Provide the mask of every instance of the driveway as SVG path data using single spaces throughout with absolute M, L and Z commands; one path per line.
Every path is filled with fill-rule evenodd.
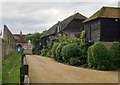
M 30 83 L 117 83 L 118 81 L 118 72 L 110 71 L 100 71 L 94 70 L 83 68 L 76 67 L 67 65 L 60 63 L 57 62 L 50 58 L 40 56 L 36 55 L 28 55 L 26 56 L 27 62 L 29 65 L 29 69 Z

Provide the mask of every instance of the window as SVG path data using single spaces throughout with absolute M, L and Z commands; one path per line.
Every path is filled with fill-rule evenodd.
M 27 47 L 25 46 L 22 47 L 25 49 L 27 49 Z

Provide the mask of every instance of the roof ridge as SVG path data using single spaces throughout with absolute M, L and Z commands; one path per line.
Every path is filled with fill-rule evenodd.
M 99 10 L 99 14 L 98 17 L 101 17 L 105 9 L 105 7 L 103 7 Z
M 73 18 L 64 26 L 62 30 L 74 19 L 77 14 L 76 12 L 75 14 L 74 14 L 67 18 L 67 19 L 71 17 Z
M 120 16 L 118 16 L 118 12 L 120 11 L 120 8 L 116 7 L 117 8 L 113 7 L 103 7 L 100 9 L 92 15 L 87 19 L 83 21 L 83 23 L 88 22 L 97 18 L 120 18 Z
M 116 9 L 120 9 L 120 7 L 112 7 L 104 6 L 101 8 L 111 8 Z

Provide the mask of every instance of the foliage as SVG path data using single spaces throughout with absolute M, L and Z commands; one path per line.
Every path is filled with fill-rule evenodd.
M 40 54 L 41 50 L 42 50 L 41 41 L 41 34 L 37 32 L 33 34 L 30 34 L 30 33 L 26 35 L 25 39 L 27 40 L 25 41 L 31 40 L 32 44 L 34 45 L 32 50 L 33 52 L 33 54 Z
M 78 57 L 73 57 L 75 58 L 70 58 L 69 64 L 74 66 L 78 66 L 82 64 L 80 58 Z
M 87 52 L 89 45 L 88 47 L 88 42 L 86 38 L 85 39 L 86 33 L 85 31 L 82 31 L 80 38 L 80 43 L 81 55 L 81 60 L 84 65 L 87 61 L 86 62 L 87 58 Z
M 47 56 L 48 49 L 42 49 L 41 52 L 42 57 L 43 56 Z
M 52 48 L 53 42 L 51 41 L 47 41 L 47 48 L 50 49 Z
M 49 57 L 51 57 L 52 53 L 50 49 L 49 51 L 48 51 L 46 56 Z
M 47 31 L 48 30 L 44 30 L 41 34 L 41 36 L 45 36 L 45 35 Z
M 15 40 L 18 41 L 20 39 L 16 36 L 14 36 Z
M 32 50 L 33 54 L 37 54 L 37 55 L 41 54 L 41 48 L 38 47 L 40 46 L 36 47 L 33 47 Z
M 60 62 L 63 60 L 62 57 L 61 51 L 63 47 L 64 46 L 68 44 L 67 42 L 63 42 L 57 46 L 56 51 L 56 57 L 57 61 L 61 61 Z
M 3 85 L 5 83 L 15 83 L 13 84 L 17 83 L 16 84 L 19 82 L 20 78 L 19 75 L 20 77 L 20 73 L 21 61 L 21 57 L 18 53 L 17 55 L 17 52 L 13 52 L 7 56 L 9 56 L 9 57 L 2 61 L 2 75 L 5 75 L 3 76 L 2 77 L 2 81 Z
M 57 46 L 61 43 L 58 42 L 54 43 L 54 44 L 52 48 L 52 56 L 55 60 L 56 59 L 56 55 L 55 51 L 57 47 Z
M 77 44 L 73 43 L 74 44 L 69 44 L 64 46 L 62 49 L 62 57 L 65 62 L 68 62 L 70 58 L 77 57 L 75 56 L 80 56 L 80 50 Z
M 99 42 L 96 42 L 95 44 L 89 47 L 88 52 L 88 66 L 91 67 L 99 69 L 108 70 L 112 68 L 112 58 L 109 52 L 106 47 L 105 47 L 103 43 Z
M 120 67 L 120 42 L 113 42 L 113 43 L 110 49 L 109 50 L 112 57 L 113 58 L 114 66 Z
M 79 38 L 72 37 L 64 35 L 58 34 L 58 36 L 51 36 L 50 39 L 52 41 L 56 41 L 61 43 L 64 42 L 75 43 L 79 44 L 80 40 Z
M 31 40 L 32 42 L 33 34 L 30 33 L 26 35 L 25 38 L 26 42 L 29 40 Z
M 32 39 L 33 40 L 31 40 L 35 47 L 39 47 L 37 46 L 41 45 L 41 34 L 36 32 L 36 33 L 33 34 Z

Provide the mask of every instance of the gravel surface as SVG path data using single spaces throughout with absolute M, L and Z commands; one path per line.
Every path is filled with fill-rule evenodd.
M 27 62 L 29 65 L 29 69 L 30 83 L 117 83 L 118 81 L 118 72 L 114 71 L 101 71 L 89 69 L 76 67 L 67 65 L 60 63 L 57 62 L 50 58 L 40 56 L 36 55 L 27 55 Z

